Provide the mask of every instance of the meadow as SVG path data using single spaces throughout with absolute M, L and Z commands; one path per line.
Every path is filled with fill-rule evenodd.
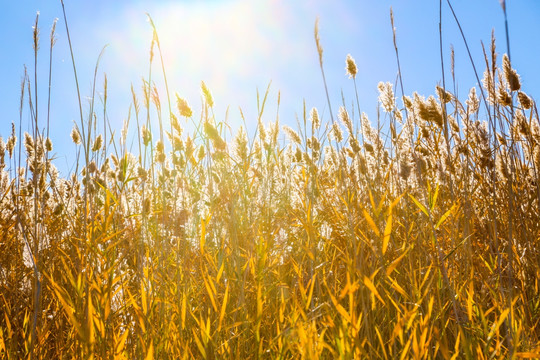
M 124 129 L 112 129 L 106 118 L 107 82 L 102 106 L 92 97 L 88 114 L 82 111 L 70 137 L 77 146 L 78 159 L 74 172 L 62 178 L 56 168 L 45 114 L 33 113 L 30 133 L 21 133 L 19 124 L 13 124 L 11 136 L 0 140 L 0 358 L 5 359 L 338 359 L 495 359 L 540 358 L 540 212 L 540 124 L 536 102 L 521 90 L 521 80 L 506 54 L 498 54 L 495 40 L 486 45 L 481 87 L 472 88 L 465 100 L 455 96 L 455 78 L 434 87 L 434 95 L 404 94 L 400 83 L 379 83 L 379 112 L 373 120 L 353 107 L 341 106 L 323 118 L 316 108 L 304 110 L 297 127 L 262 121 L 268 92 L 257 94 L 259 117 L 245 122 L 257 124 L 255 136 L 248 136 L 247 126 L 231 131 L 226 119 L 215 118 L 212 92 L 201 82 L 204 105 L 198 114 L 183 97 L 168 92 L 160 98 L 151 76 L 163 76 L 159 38 L 155 28 L 150 54 L 150 74 L 139 91 L 132 89 L 132 114 Z M 22 84 L 21 105 L 32 109 L 37 100 L 28 74 Z M 358 69 L 349 55 L 343 61 L 354 88 Z M 315 38 L 324 79 L 323 49 L 316 25 Z M 136 133 L 136 152 L 128 152 L 129 131 Z M 34 50 L 39 51 L 37 25 L 34 34 Z M 399 47 L 394 33 L 397 64 Z M 52 29 L 50 52 L 55 43 Z

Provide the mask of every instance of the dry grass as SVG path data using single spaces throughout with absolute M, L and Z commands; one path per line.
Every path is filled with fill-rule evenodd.
M 179 96 L 170 117 L 150 119 L 162 105 L 150 77 L 144 84 L 142 96 L 133 91 L 132 124 L 140 134 L 138 154 L 127 152 L 125 135 L 115 135 L 94 105 L 71 135 L 81 155 L 77 173 L 61 179 L 50 159 L 51 141 L 39 130 L 37 114 L 33 119 L 33 134 L 14 133 L 0 145 L 0 357 L 7 359 L 107 359 L 250 358 L 495 359 L 540 357 L 539 209 L 540 125 L 536 103 L 520 90 L 520 79 L 505 56 L 499 68 L 494 49 L 488 59 L 483 88 L 472 89 L 466 102 L 441 87 L 428 99 L 416 94 L 396 100 L 391 84 L 379 84 L 382 113 L 376 122 L 392 125 L 374 127 L 368 118 L 340 108 L 338 122 L 322 120 L 316 110 L 306 111 L 299 130 L 259 120 L 256 136 L 249 138 L 241 127 L 231 141 L 226 141 L 227 124 L 214 118 L 211 91 L 202 83 L 205 105 L 197 120 L 187 101 Z M 351 56 L 346 63 L 353 82 L 357 69 Z M 157 34 L 152 46 L 161 54 Z M 30 106 L 37 101 L 30 89 Z M 169 95 L 165 107 L 174 107 Z M 159 131 L 153 131 L 150 124 L 159 124 Z M 261 101 L 261 116 L 267 95 Z

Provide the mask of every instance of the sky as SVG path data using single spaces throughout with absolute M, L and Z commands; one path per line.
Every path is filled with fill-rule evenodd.
M 108 85 L 107 114 L 111 128 L 118 134 L 128 116 L 131 103 L 131 85 L 142 100 L 142 78 L 149 78 L 149 55 L 152 33 L 147 14 L 151 16 L 157 29 L 171 96 L 177 93 L 188 101 L 194 111 L 194 120 L 198 119 L 202 104 L 200 82 L 204 81 L 214 96 L 216 120 L 223 121 L 228 108 L 228 120 L 233 130 L 242 124 L 241 107 L 250 135 L 255 131 L 257 120 L 257 90 L 262 96 L 271 81 L 269 96 L 262 121 L 275 121 L 277 114 L 281 123 L 295 127 L 298 119 L 302 120 L 304 101 L 308 111 L 316 106 L 324 120 L 330 118 L 314 38 L 314 21 L 319 18 L 320 37 L 324 50 L 324 67 L 333 110 L 336 114 L 343 100 L 350 110 L 355 99 L 353 83 L 345 73 L 346 54 L 351 54 L 358 65 L 357 83 L 360 107 L 375 122 L 377 115 L 377 84 L 381 81 L 395 83 L 397 71 L 389 12 L 393 9 L 405 94 L 430 95 L 442 81 L 439 42 L 439 2 L 432 0 L 405 1 L 401 0 L 303 0 L 131 0 L 105 0 L 83 1 L 65 0 L 66 13 L 75 58 L 84 114 L 88 112 L 95 68 L 100 52 L 105 47 L 96 75 L 97 117 L 102 121 L 103 107 L 101 103 L 105 73 Z M 32 27 L 39 10 L 40 46 L 37 65 L 38 127 L 43 130 L 46 125 L 50 43 L 49 36 L 54 19 L 58 18 L 51 65 L 52 71 L 50 122 L 50 136 L 54 144 L 55 164 L 65 174 L 73 169 L 75 148 L 69 137 L 74 122 L 80 122 L 74 75 L 60 0 L 3 1 L 0 14 L 0 77 L 3 83 L 0 92 L 0 136 L 6 139 L 11 131 L 11 123 L 19 124 L 20 90 L 25 64 L 34 90 L 36 76 L 32 43 Z M 521 76 L 524 91 L 536 99 L 540 94 L 540 21 L 540 2 L 533 0 L 507 0 L 506 5 L 508 17 L 512 64 Z M 452 4 L 468 41 L 477 68 L 483 73 L 482 41 L 488 48 L 493 28 L 495 32 L 499 61 L 506 50 L 503 13 L 499 0 L 453 0 Z M 450 46 L 455 48 L 455 68 L 458 96 L 463 99 L 477 82 L 458 28 L 447 4 L 443 1 L 442 15 L 443 45 L 446 80 L 450 79 Z M 165 109 L 166 96 L 160 64 L 154 59 L 152 74 Z M 22 117 L 23 131 L 30 129 L 30 115 L 26 96 Z M 279 112 L 277 106 L 278 93 L 280 100 Z

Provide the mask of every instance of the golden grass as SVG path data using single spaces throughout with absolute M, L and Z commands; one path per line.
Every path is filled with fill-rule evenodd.
M 465 103 L 441 87 L 427 100 L 416 94 L 396 100 L 391 84 L 379 84 L 382 113 L 377 121 L 392 125 L 374 128 L 365 115 L 350 115 L 344 107 L 338 112 L 341 123 L 321 119 L 315 109 L 305 114 L 300 129 L 259 122 L 256 136 L 249 139 L 243 127 L 227 142 L 226 122 L 214 119 L 211 91 L 202 83 L 205 105 L 198 121 L 186 100 L 177 95 L 177 111 L 164 119 L 142 118 L 162 106 L 149 78 L 143 86 L 142 110 L 133 90 L 133 113 L 140 149 L 135 155 L 127 152 L 126 129 L 116 136 L 96 110 L 70 133 L 83 158 L 72 176 L 60 178 L 49 155 L 53 145 L 33 120 L 33 134 L 23 134 L 25 157 L 16 145 L 16 127 L 9 139 L 0 141 L 0 359 L 63 359 L 296 358 L 445 359 L 540 358 L 539 209 L 540 124 L 535 101 L 520 91 L 519 78 L 506 56 L 502 68 L 488 67 L 484 88 L 472 89 Z M 353 81 L 357 70 L 353 58 L 348 56 L 345 63 Z M 152 133 L 151 124 L 160 123 L 159 136 Z M 316 32 L 320 61 L 322 67 L 322 47 Z

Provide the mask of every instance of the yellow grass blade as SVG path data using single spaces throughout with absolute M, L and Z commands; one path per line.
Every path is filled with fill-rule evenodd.
M 395 207 L 399 202 L 405 194 L 404 193 L 400 195 L 397 198 L 392 201 L 388 209 L 390 215 Z
M 446 219 L 452 214 L 457 207 L 456 204 L 453 204 L 450 209 L 443 214 L 437 222 L 435 226 L 435 230 L 439 228 L 441 224 L 443 224 Z
M 405 346 L 401 352 L 400 360 L 404 360 L 406 358 L 410 348 L 411 344 L 412 338 L 409 338 Z
M 224 269 L 225 262 L 222 262 L 222 263 L 220 267 L 216 276 L 216 283 L 219 283 L 221 277 L 223 273 Z
M 221 308 L 218 324 L 218 327 L 217 332 L 219 333 L 221 329 L 222 323 L 226 310 L 228 299 L 229 285 L 227 284 L 225 291 L 224 297 L 223 298 L 223 302 Z
M 372 206 L 373 211 L 376 211 L 377 207 L 375 203 L 371 189 L 369 189 L 368 192 L 369 197 L 371 206 Z
M 0 353 L 5 353 L 6 351 L 6 343 L 4 337 L 3 329 L 1 327 L 0 329 Z
M 401 295 L 408 300 L 409 296 L 405 291 L 395 280 L 388 276 L 388 280 L 390 281 L 391 285 L 391 287 L 395 290 Z
M 380 236 L 380 233 L 374 221 L 368 212 L 364 209 L 363 208 L 363 213 L 366 220 L 369 226 L 374 233 L 378 236 Z
M 147 353 L 145 357 L 145 360 L 153 360 L 154 358 L 154 348 L 153 341 L 151 340 Z
M 94 313 L 94 307 L 92 303 L 92 296 L 88 294 L 87 299 L 87 307 L 86 311 L 87 315 L 87 319 L 86 324 L 88 337 L 87 340 L 89 344 L 94 344 L 95 340 L 94 323 L 93 325 Z
M 381 215 L 382 208 L 385 202 L 386 198 L 388 194 L 388 190 L 386 190 L 380 199 L 376 209 L 375 212 L 375 216 L 378 217 L 380 213 Z
M 201 253 L 204 253 L 204 248 L 206 237 L 206 223 L 204 219 L 201 219 L 201 230 L 200 241 L 200 245 L 199 243 Z
M 540 348 L 538 348 L 530 352 L 520 352 L 516 353 L 517 358 L 521 358 L 536 359 L 540 358 Z
M 193 338 L 195 339 L 195 343 L 200 352 L 203 357 L 203 359 L 206 359 L 206 350 L 205 350 L 203 345 L 202 345 L 201 341 L 197 335 L 197 333 L 194 328 L 190 330 L 193 332 Z
M 125 330 L 122 334 L 123 335 L 117 336 L 115 334 L 115 357 L 121 355 L 124 350 L 126 340 L 129 334 L 129 330 Z
M 420 203 L 412 194 L 408 194 L 408 195 L 413 201 L 420 210 L 427 216 L 429 216 L 428 212 L 425 206 Z
M 185 328 L 186 310 L 186 306 L 187 298 L 185 294 L 182 295 L 181 314 L 181 327 L 183 331 Z
M 467 310 L 469 321 L 472 321 L 473 319 L 473 304 L 474 286 L 474 282 L 472 281 L 470 281 L 469 285 L 469 289 L 467 293 Z
M 463 336 L 461 332 L 460 332 L 454 347 L 454 354 L 451 359 L 452 360 L 453 360 L 457 359 L 460 354 L 459 347 L 460 342 L 461 338 L 461 336 Z
M 392 275 L 391 274 L 396 268 L 403 259 L 408 252 L 409 252 L 410 248 L 406 248 L 408 249 L 405 251 L 389 265 L 386 269 L 386 275 L 388 276 Z
M 256 299 L 257 305 L 257 318 L 259 319 L 262 315 L 263 302 L 262 295 L 262 286 L 259 285 L 257 288 L 257 295 Z
M 307 299 L 306 300 L 305 309 L 308 310 L 310 306 L 314 288 L 315 286 L 316 272 L 313 277 L 310 281 L 310 285 Z
M 143 315 L 146 316 L 148 312 L 147 296 L 146 292 L 145 287 L 142 281 L 141 282 L 140 286 L 141 300 L 141 306 L 143 311 Z
M 386 253 L 391 234 L 392 228 L 392 214 L 390 214 L 387 220 L 387 222 L 385 228 L 383 237 L 382 252 L 383 256 Z
M 78 334 L 83 338 L 83 330 L 78 320 L 76 319 L 71 299 L 67 292 L 60 286 L 51 278 L 49 276 L 49 280 L 52 286 L 54 292 L 57 298 L 60 302 L 71 324 Z
M 348 312 L 344 309 L 342 305 L 340 305 L 336 298 L 329 292 L 329 295 L 332 302 L 334 306 L 340 315 L 349 323 L 351 323 L 351 317 Z
M 215 312 L 218 312 L 218 309 L 215 300 L 213 291 L 211 287 L 208 282 L 207 278 L 204 274 L 203 277 L 203 281 L 210 299 L 212 306 Z
M 379 343 L 384 355 L 384 358 L 387 359 L 388 357 L 385 347 L 386 347 L 380 332 L 377 326 L 376 325 L 374 326 L 375 330 Z
M 364 276 L 364 283 L 369 290 L 376 296 L 383 305 L 385 305 L 385 301 L 383 300 L 375 286 L 370 279 L 366 276 Z
M 510 311 L 510 308 L 508 308 L 502 312 L 497 322 L 493 324 L 493 325 L 488 335 L 487 340 L 488 341 L 490 341 L 493 336 L 505 320 L 508 315 Z

